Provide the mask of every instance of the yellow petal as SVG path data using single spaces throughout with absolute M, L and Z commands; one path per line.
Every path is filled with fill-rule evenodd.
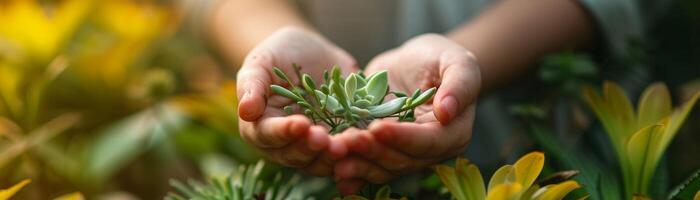
M 626 141 L 636 130 L 636 120 L 632 106 L 632 105 L 629 99 L 622 88 L 618 85 L 612 82 L 604 82 L 604 94 L 607 106 L 607 111 L 611 114 L 611 118 L 613 122 L 616 127 L 613 128 L 616 130 L 609 130 L 608 129 L 609 133 L 620 134 L 619 137 L 622 137 L 621 141 Z
M 440 178 L 441 181 L 456 200 L 468 200 L 467 197 L 468 195 L 463 191 L 461 183 L 458 179 L 457 175 L 454 168 L 444 165 L 435 165 L 434 169 Z
M 641 97 L 638 106 L 638 111 L 637 115 L 638 127 L 643 127 L 651 125 L 656 123 L 666 116 L 671 113 L 672 107 L 670 94 L 665 84 L 661 83 L 655 83 L 650 86 L 646 88 Z
M 83 195 L 79 192 L 76 192 L 72 193 L 60 196 L 60 197 L 55 198 L 55 200 L 83 200 L 85 199 Z
M 545 192 L 536 198 L 536 199 L 541 200 L 558 200 L 562 199 L 570 192 L 578 188 L 580 188 L 580 185 L 575 181 L 570 180 L 555 185 L 549 186 L 547 190 L 543 191 Z
M 646 194 L 651 177 L 659 159 L 655 157 L 657 151 L 663 151 L 660 147 L 660 142 L 665 126 L 663 125 L 652 125 L 641 129 L 631 137 L 627 146 L 627 154 L 631 169 L 631 181 L 633 192 L 636 193 Z
M 534 182 L 539 175 L 544 165 L 545 158 L 543 153 L 539 152 L 533 152 L 524 156 L 517 161 L 513 166 L 515 173 L 516 182 L 520 183 L 523 188 L 529 188 Z
M 683 104 L 680 108 L 674 110 L 670 117 L 670 122 L 669 120 L 668 126 L 666 130 L 666 134 L 664 134 L 664 138 L 662 139 L 662 143 L 664 148 L 668 145 L 685 121 L 690 112 L 694 106 L 700 98 L 700 90 L 689 100 Z
M 523 187 L 518 183 L 514 183 L 510 184 L 503 184 L 495 186 L 493 189 L 489 191 L 486 200 L 507 200 L 518 199 L 523 189 L 522 190 Z
M 25 186 L 31 182 L 31 180 L 29 179 L 25 179 L 19 183 L 9 188 L 4 190 L 0 190 L 0 200 L 6 200 L 13 196 L 13 195 Z
M 489 182 L 488 189 L 488 191 L 490 191 L 497 185 L 515 182 L 515 174 L 513 169 L 514 169 L 512 165 L 504 165 L 495 172 L 492 176 Z
M 694 200 L 700 200 L 700 190 L 698 190 L 694 197 Z
M 483 178 L 478 168 L 474 164 L 470 164 L 468 160 L 461 158 L 457 158 L 456 172 L 463 188 L 468 198 L 477 200 L 484 199 L 486 195 L 485 186 L 484 188 Z

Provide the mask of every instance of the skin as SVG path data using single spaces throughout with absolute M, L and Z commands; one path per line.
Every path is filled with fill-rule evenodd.
M 503 0 L 484 12 L 480 16 L 444 35 L 428 34 L 415 37 L 402 45 L 379 55 L 367 66 L 367 73 L 389 69 L 391 89 L 402 91 L 411 91 L 417 88 L 425 89 L 435 86 L 438 90 L 433 100 L 417 108 L 415 122 L 401 122 L 382 120 L 373 122 L 367 130 L 350 129 L 336 136 L 328 136 L 326 127 L 312 126 L 308 119 L 300 115 L 285 116 L 281 109 L 292 102 L 268 92 L 270 83 L 284 84 L 272 76 L 271 67 L 276 66 L 291 74 L 291 62 L 305 66 L 304 70 L 318 80 L 322 71 L 334 64 L 339 64 L 347 74 L 357 69 L 354 59 L 344 51 L 325 39 L 299 17 L 293 8 L 284 1 L 266 0 L 251 1 L 243 0 L 231 0 L 221 4 L 212 16 L 211 31 L 213 37 L 219 41 L 221 51 L 234 63 L 238 60 L 244 60 L 238 74 L 239 111 L 241 134 L 243 138 L 265 152 L 268 158 L 284 165 L 295 167 L 312 175 L 325 176 L 332 175 L 341 194 L 356 193 L 365 183 L 384 183 L 397 176 L 421 169 L 459 154 L 466 148 L 470 140 L 477 97 L 482 90 L 489 90 L 507 82 L 530 70 L 530 66 L 546 53 L 569 48 L 583 48 L 590 42 L 594 29 L 584 10 L 573 0 Z

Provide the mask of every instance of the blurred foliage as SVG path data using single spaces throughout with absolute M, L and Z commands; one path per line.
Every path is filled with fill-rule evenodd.
M 33 179 L 34 185 L 16 194 L 18 199 L 44 199 L 56 197 L 69 191 L 80 191 L 92 198 L 101 197 L 106 198 L 119 194 L 149 199 L 162 197 L 168 189 L 164 182 L 173 177 L 196 177 L 203 173 L 199 168 L 213 155 L 223 155 L 241 163 L 251 163 L 259 159 L 259 154 L 239 139 L 236 121 L 235 84 L 226 75 L 198 39 L 182 27 L 181 19 L 188 14 L 179 1 L 116 0 L 112 1 L 80 0 L 9 0 L 0 2 L 0 105 L 0 185 L 10 185 L 27 178 Z M 75 199 L 74 195 L 66 195 L 64 199 Z

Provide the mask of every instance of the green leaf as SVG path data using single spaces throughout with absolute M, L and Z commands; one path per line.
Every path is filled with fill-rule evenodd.
M 307 92 L 311 93 L 312 91 L 316 90 L 316 85 L 312 78 L 307 74 L 304 74 L 302 77 L 303 81 L 303 85 L 307 91 Z
M 366 87 L 365 88 L 367 92 L 368 95 L 371 95 L 375 98 L 371 101 L 373 105 L 375 105 L 382 101 L 388 90 L 388 72 L 386 71 L 382 71 L 375 74 L 369 79 Z
M 700 169 L 698 169 L 684 181 L 670 192 L 668 200 L 669 199 L 676 199 L 689 200 L 698 199 L 696 192 L 700 193 Z M 695 198 L 694 196 L 695 193 Z
M 276 85 L 271 85 L 270 87 L 272 91 L 278 94 L 291 99 L 295 101 L 306 101 L 292 92 L 283 87 Z
M 359 117 L 364 118 L 370 115 L 370 111 L 366 109 L 355 107 L 357 106 L 351 106 L 351 111 L 353 114 L 357 114 Z
M 350 102 L 354 101 L 354 96 L 355 92 L 357 89 L 357 79 L 355 74 L 350 74 L 350 76 L 346 79 L 345 84 L 345 92 L 347 97 Z
M 407 98 L 406 97 L 403 97 L 395 99 L 380 105 L 376 106 L 372 106 L 368 108 L 371 113 L 371 116 L 379 118 L 380 117 L 384 117 L 389 116 L 401 110 L 401 109 L 405 102 Z
M 281 79 L 287 82 L 291 85 L 293 85 L 291 81 L 285 73 L 280 69 L 276 67 L 273 67 L 273 72 Z
M 354 106 L 356 106 L 360 108 L 366 108 L 370 106 L 371 106 L 371 102 L 365 99 L 360 99 L 354 102 Z
M 407 94 L 402 92 L 391 92 L 395 95 L 393 96 L 400 97 L 407 97 Z
M 322 104 L 325 104 L 328 111 L 332 113 L 335 113 L 342 108 L 340 104 L 337 99 L 336 100 L 333 96 L 327 95 L 326 96 L 323 92 L 316 90 L 315 92 L 316 94 L 322 102 Z
M 436 92 L 436 88 L 434 87 L 427 90 L 418 96 L 417 98 L 413 99 L 409 108 L 413 108 L 418 106 L 421 105 L 431 99 Z

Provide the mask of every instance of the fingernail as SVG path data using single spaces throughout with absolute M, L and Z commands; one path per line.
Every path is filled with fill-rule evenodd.
M 442 100 L 441 104 L 445 112 L 446 111 L 450 120 L 451 119 L 455 116 L 455 114 L 457 109 L 458 103 L 455 97 L 453 96 L 447 96 Z

